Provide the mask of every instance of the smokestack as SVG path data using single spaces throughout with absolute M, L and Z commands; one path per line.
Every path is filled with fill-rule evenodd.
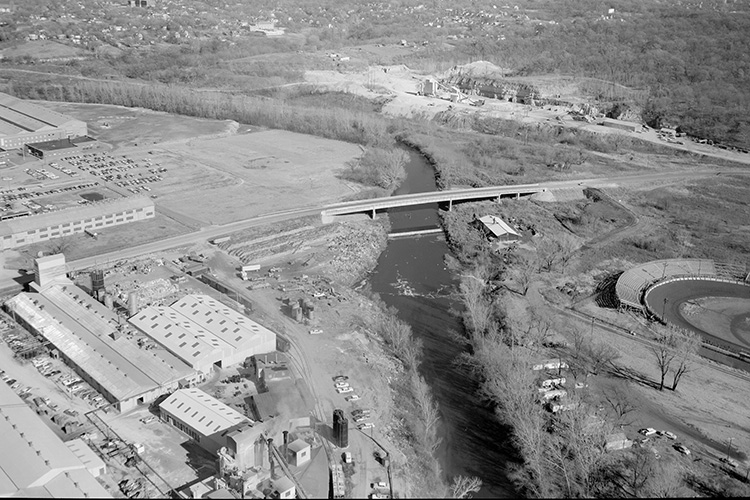
M 283 431 L 283 455 L 286 457 L 288 442 L 288 437 L 289 431 L 285 431 L 287 430 Z

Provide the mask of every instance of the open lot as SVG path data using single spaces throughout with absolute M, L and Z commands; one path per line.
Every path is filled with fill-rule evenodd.
M 176 173 L 172 185 L 168 180 L 153 188 L 158 197 L 157 204 L 211 224 L 222 224 L 262 214 L 313 205 L 330 203 L 357 190 L 335 176 L 346 163 L 361 154 L 360 148 L 352 144 L 283 131 L 273 130 L 213 139 L 197 139 L 181 144 L 161 145 L 165 157 L 156 156 L 161 164 Z
M 200 136 L 212 136 L 234 132 L 237 124 L 230 121 L 210 120 L 153 111 L 141 108 L 132 108 L 123 106 L 53 102 L 43 101 L 38 104 L 87 122 L 90 135 L 101 141 L 112 145 L 117 148 L 141 146 L 145 147 L 163 142 L 178 141 Z

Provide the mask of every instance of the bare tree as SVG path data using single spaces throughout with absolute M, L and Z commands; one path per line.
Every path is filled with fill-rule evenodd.
M 539 269 L 539 264 L 535 258 L 530 258 L 526 256 L 518 256 L 515 263 L 513 265 L 516 285 L 518 288 L 518 293 L 525 296 L 529 289 L 532 282 L 537 274 L 537 269 Z
M 672 361 L 674 358 L 674 352 L 672 348 L 664 337 L 663 337 L 651 345 L 650 348 L 660 374 L 659 388 L 660 392 L 664 388 L 666 376 L 669 372 Z
M 631 422 L 625 418 L 636 409 L 628 393 L 621 387 L 616 387 L 613 389 L 604 391 L 604 399 L 609 404 L 610 410 L 618 424 L 619 425 L 629 425 Z
M 450 487 L 450 498 L 460 499 L 463 498 L 472 498 L 472 493 L 478 492 L 482 486 L 482 481 L 480 478 L 473 476 L 464 476 L 460 475 L 453 478 L 453 481 Z
M 660 374 L 659 391 L 664 389 L 666 378 L 670 371 L 674 372 L 671 390 L 675 390 L 682 376 L 690 370 L 700 345 L 700 338 L 694 333 L 671 327 L 659 327 L 657 331 L 660 336 L 650 347 Z
M 671 390 L 675 391 L 681 378 L 692 369 L 699 349 L 701 345 L 701 340 L 698 334 L 687 330 L 683 330 L 677 335 L 675 349 L 676 352 L 672 369 L 673 378 Z

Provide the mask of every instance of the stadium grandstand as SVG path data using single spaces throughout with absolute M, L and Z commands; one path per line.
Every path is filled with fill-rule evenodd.
M 23 148 L 27 144 L 87 136 L 88 131 L 86 122 L 79 120 L 45 108 L 29 101 L 25 101 L 4 93 L 0 93 L 0 148 L 7 150 Z
M 649 262 L 625 271 L 619 278 L 616 285 L 617 296 L 623 305 L 641 310 L 645 309 L 642 303 L 643 292 L 653 283 L 669 277 L 683 275 L 714 276 L 716 272 L 713 260 L 703 259 L 686 260 L 680 259 L 667 259 Z
M 616 292 L 621 305 L 644 311 L 643 296 L 647 289 L 654 284 L 670 278 L 683 277 L 699 277 L 743 281 L 747 280 L 747 270 L 741 266 L 724 263 L 718 263 L 708 259 L 667 259 L 648 262 L 632 268 L 622 273 L 616 282 Z

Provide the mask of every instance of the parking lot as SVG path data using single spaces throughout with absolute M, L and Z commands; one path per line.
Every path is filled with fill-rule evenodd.
M 97 177 L 106 182 L 110 182 L 117 186 L 125 189 L 134 194 L 152 191 L 148 184 L 158 182 L 163 180 L 162 174 L 167 172 L 167 168 L 147 157 L 134 159 L 127 155 L 114 156 L 106 152 L 97 152 L 61 158 L 67 163 L 80 171 Z

